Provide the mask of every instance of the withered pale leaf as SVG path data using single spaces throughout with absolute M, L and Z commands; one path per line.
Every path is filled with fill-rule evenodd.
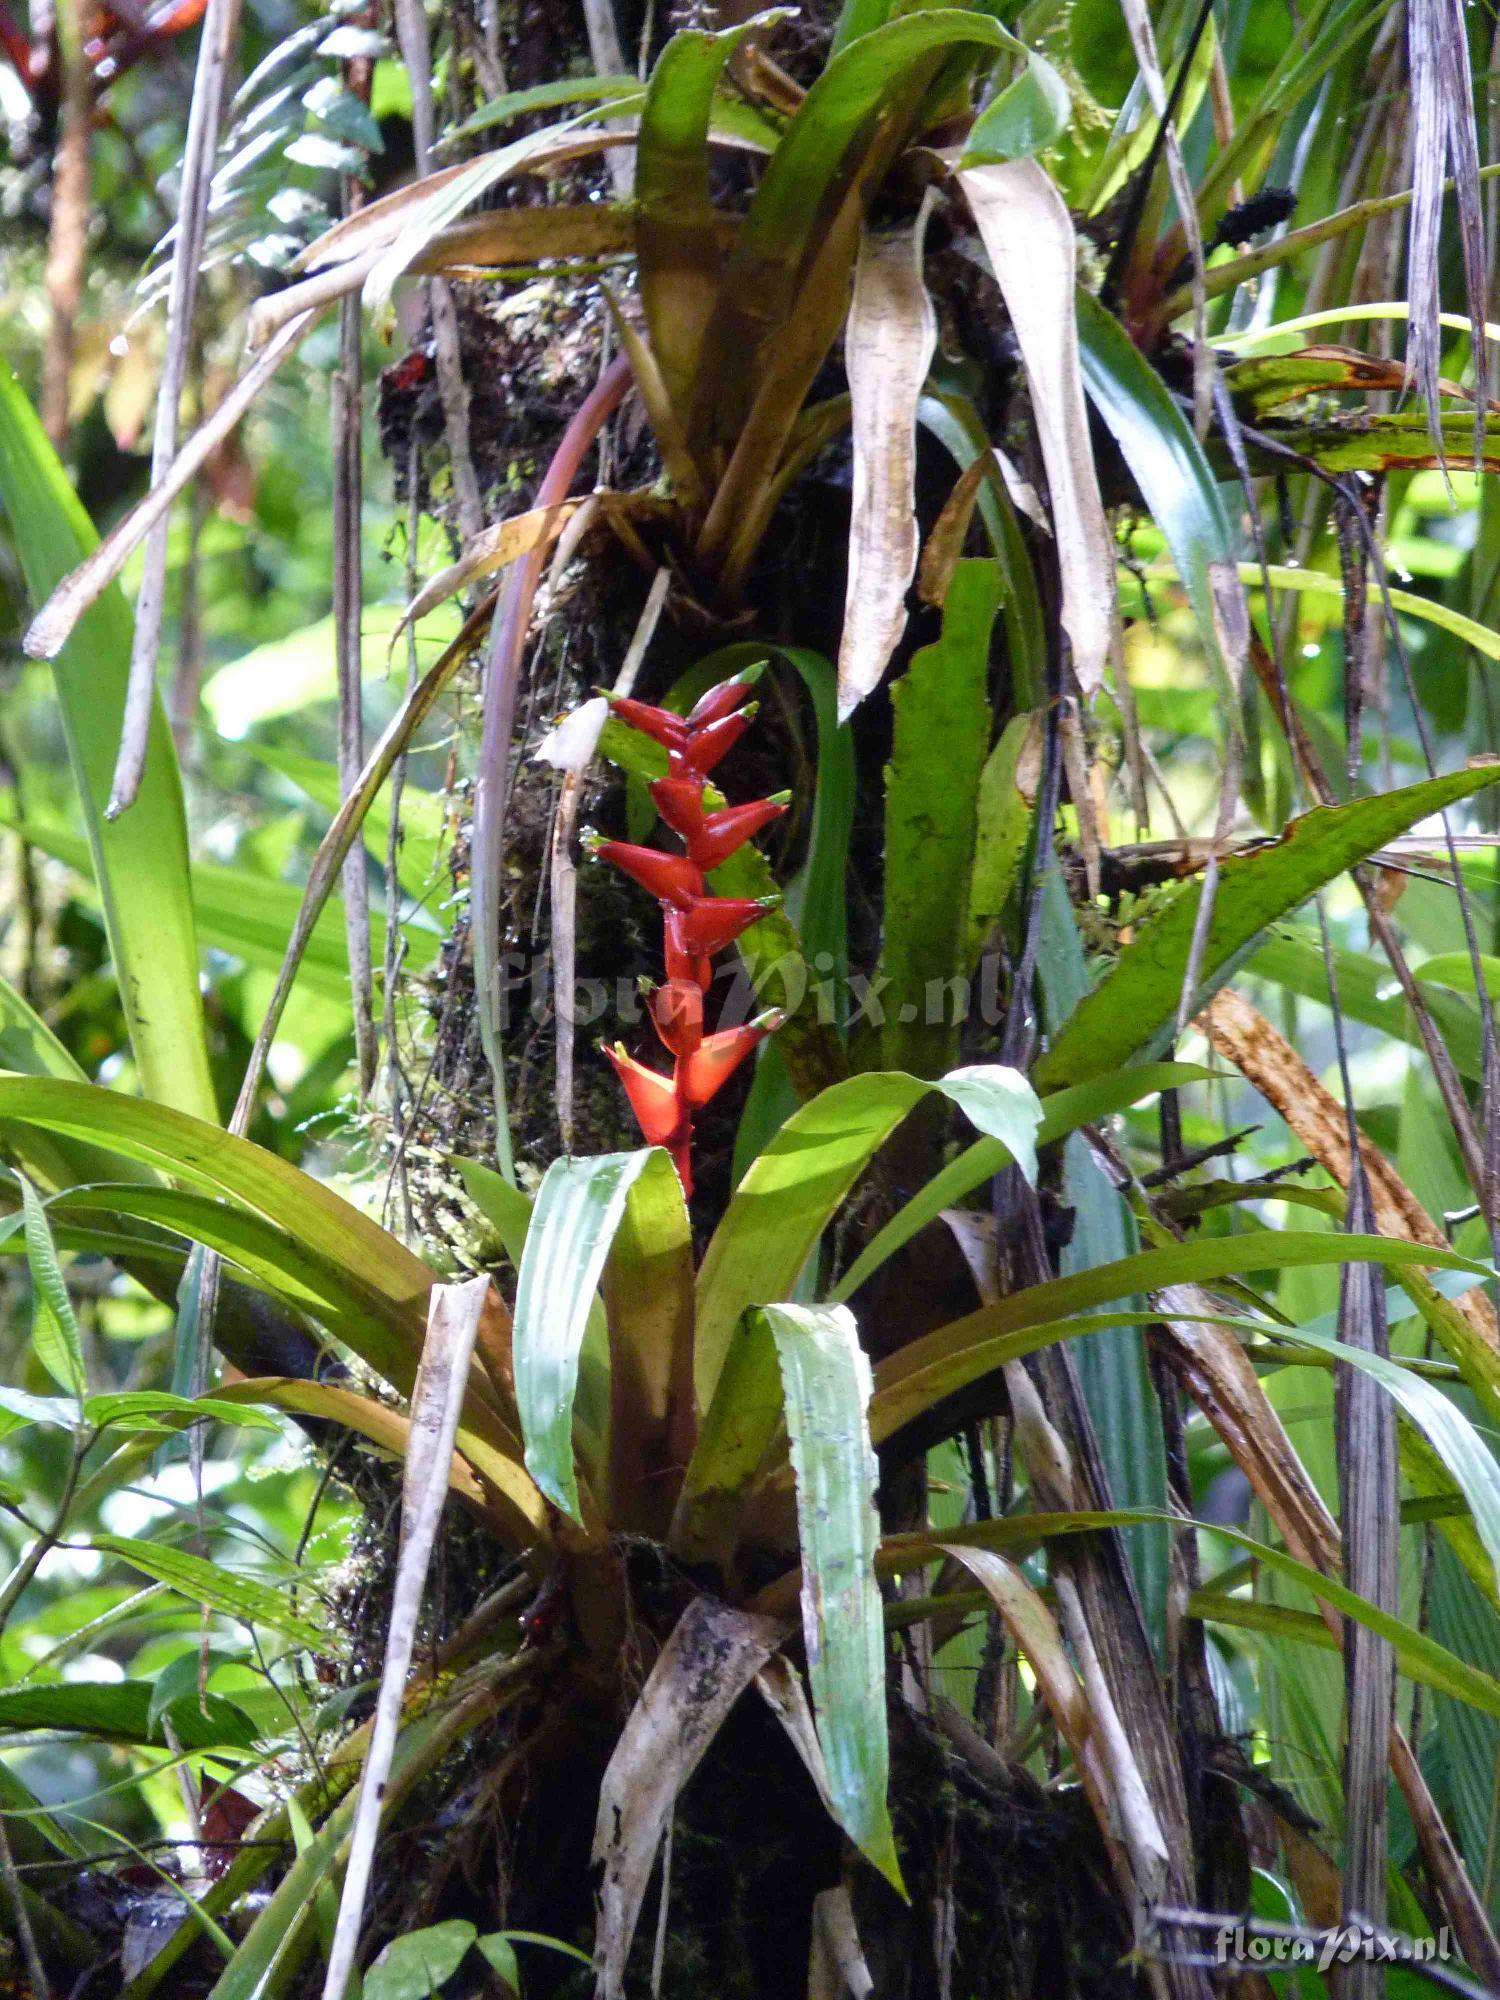
M 802 1678 L 784 1655 L 778 1653 L 755 1675 L 756 1688 L 780 1723 L 803 1762 L 825 1808 L 833 1819 L 838 1816 L 829 1781 L 826 1761 L 818 1737 L 811 1705 Z
M 807 2000 L 867 2000 L 876 1990 L 861 1946 L 848 1887 L 842 1884 L 819 1893 L 814 1899 L 807 1991 Z
M 841 721 L 879 684 L 906 624 L 905 598 L 915 573 L 918 543 L 914 493 L 916 410 L 936 346 L 936 315 L 921 272 L 929 197 L 914 220 L 896 229 L 862 231 L 845 339 L 853 450 L 852 503 L 845 611 L 837 668 L 838 710 Z
M 1062 620 L 1072 648 L 1074 674 L 1082 691 L 1091 697 L 1102 685 L 1115 627 L 1114 547 L 1103 509 L 1090 441 L 1079 358 L 1075 302 L 1075 236 L 1068 209 L 1043 167 L 1030 158 L 971 168 L 958 175 L 1002 292 L 1023 357 L 1047 479 L 1062 580 Z
M 596 2000 L 624 2000 L 624 1970 L 656 1854 L 678 1796 L 736 1702 L 780 1644 L 788 1629 L 783 1622 L 741 1611 L 703 1595 L 690 1602 L 662 1650 L 623 1729 L 602 1781 L 592 1860 L 603 1869 L 595 1952 Z
M 1409 361 L 1427 405 L 1428 428 L 1439 464 L 1446 467 L 1439 403 L 1441 230 L 1445 195 L 1445 164 L 1451 154 L 1468 307 L 1473 331 L 1476 381 L 1482 390 L 1485 379 L 1485 308 L 1487 293 L 1478 153 L 1466 16 L 1461 0 L 1409 0 L 1408 21 L 1413 128 L 1413 192 L 1408 243 Z M 1475 406 L 1475 458 L 1483 438 L 1485 407 L 1482 396 Z

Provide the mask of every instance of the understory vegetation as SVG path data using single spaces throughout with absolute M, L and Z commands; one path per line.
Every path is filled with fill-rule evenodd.
M 212 0 L 13 11 L 0 8 L 0 1992 L 40 2000 L 839 2000 L 1500 1994 L 1500 413 L 1500 33 L 1460 0 L 1112 0 L 659 8 L 633 0 Z

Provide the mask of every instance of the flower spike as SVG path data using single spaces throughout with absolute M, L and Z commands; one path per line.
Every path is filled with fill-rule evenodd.
M 670 979 L 651 994 L 649 1002 L 653 1022 L 664 1045 L 675 1057 L 690 1057 L 703 1041 L 703 993 L 695 978 L 687 979 Z
M 685 833 L 690 860 L 706 872 L 718 867 L 759 831 L 787 810 L 790 793 L 782 794 L 705 815 L 699 827 Z
M 620 721 L 646 734 L 672 751 L 681 750 L 687 743 L 689 734 L 688 725 L 684 718 L 672 712 L 603 690 L 598 690 L 609 702 L 613 713 Z
M 669 1149 L 687 1197 L 692 1195 L 693 1113 L 707 1104 L 743 1061 L 784 1018 L 774 1011 L 744 1025 L 704 1035 L 704 996 L 712 981 L 712 959 L 780 903 L 781 897 L 718 897 L 708 891 L 704 878 L 788 808 L 789 792 L 705 813 L 706 775 L 739 739 L 757 712 L 747 698 L 764 668 L 762 663 L 707 690 L 687 717 L 624 697 L 609 696 L 614 714 L 667 748 L 668 775 L 651 783 L 650 793 L 664 822 L 681 836 L 688 852 L 680 855 L 585 834 L 584 843 L 595 857 L 617 866 L 658 900 L 662 908 L 666 982 L 645 991 L 655 1031 L 674 1059 L 672 1075 L 663 1075 L 631 1057 L 621 1043 L 603 1050 L 619 1076 L 646 1142 Z
M 669 774 L 674 776 L 689 775 L 705 776 L 721 760 L 745 732 L 757 712 L 756 704 L 751 705 L 691 733 L 680 748 L 669 746 Z

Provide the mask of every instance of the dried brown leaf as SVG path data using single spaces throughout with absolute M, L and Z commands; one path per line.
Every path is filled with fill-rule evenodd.
M 677 1797 L 736 1702 L 784 1639 L 788 1626 L 701 1595 L 688 1605 L 662 1650 L 625 1725 L 603 1778 L 592 1858 L 602 1870 L 595 1955 L 596 2000 L 624 2000 L 624 1970 L 650 1875 Z
M 1198 1024 L 1211 1042 L 1279 1112 L 1308 1151 L 1347 1189 L 1350 1177 L 1350 1152 L 1345 1111 L 1275 1028 L 1244 998 L 1226 987 L 1198 1017 Z M 1368 1180 L 1376 1227 L 1380 1233 L 1445 1249 L 1448 1240 L 1384 1155 L 1365 1137 L 1359 1149 Z M 1500 1330 L 1487 1295 L 1476 1286 L 1453 1303 L 1491 1348 L 1500 1348 Z

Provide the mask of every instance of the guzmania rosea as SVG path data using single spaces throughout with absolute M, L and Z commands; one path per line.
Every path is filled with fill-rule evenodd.
M 746 1057 L 784 1018 L 773 1010 L 746 1024 L 704 1034 L 704 997 L 712 979 L 712 960 L 781 899 L 716 897 L 705 877 L 787 809 L 790 793 L 711 811 L 705 809 L 706 776 L 750 726 L 757 709 L 747 700 L 760 671 L 756 669 L 711 687 L 686 716 L 624 697 L 608 696 L 616 718 L 655 739 L 668 753 L 668 773 L 649 788 L 663 822 L 682 839 L 685 852 L 677 853 L 590 836 L 586 840 L 595 858 L 614 864 L 657 899 L 663 913 L 665 981 L 649 993 L 649 1008 L 658 1036 L 674 1060 L 668 1075 L 633 1059 L 619 1042 L 603 1051 L 616 1068 L 646 1142 L 669 1149 L 687 1194 L 692 1195 L 693 1114 L 706 1105 Z

